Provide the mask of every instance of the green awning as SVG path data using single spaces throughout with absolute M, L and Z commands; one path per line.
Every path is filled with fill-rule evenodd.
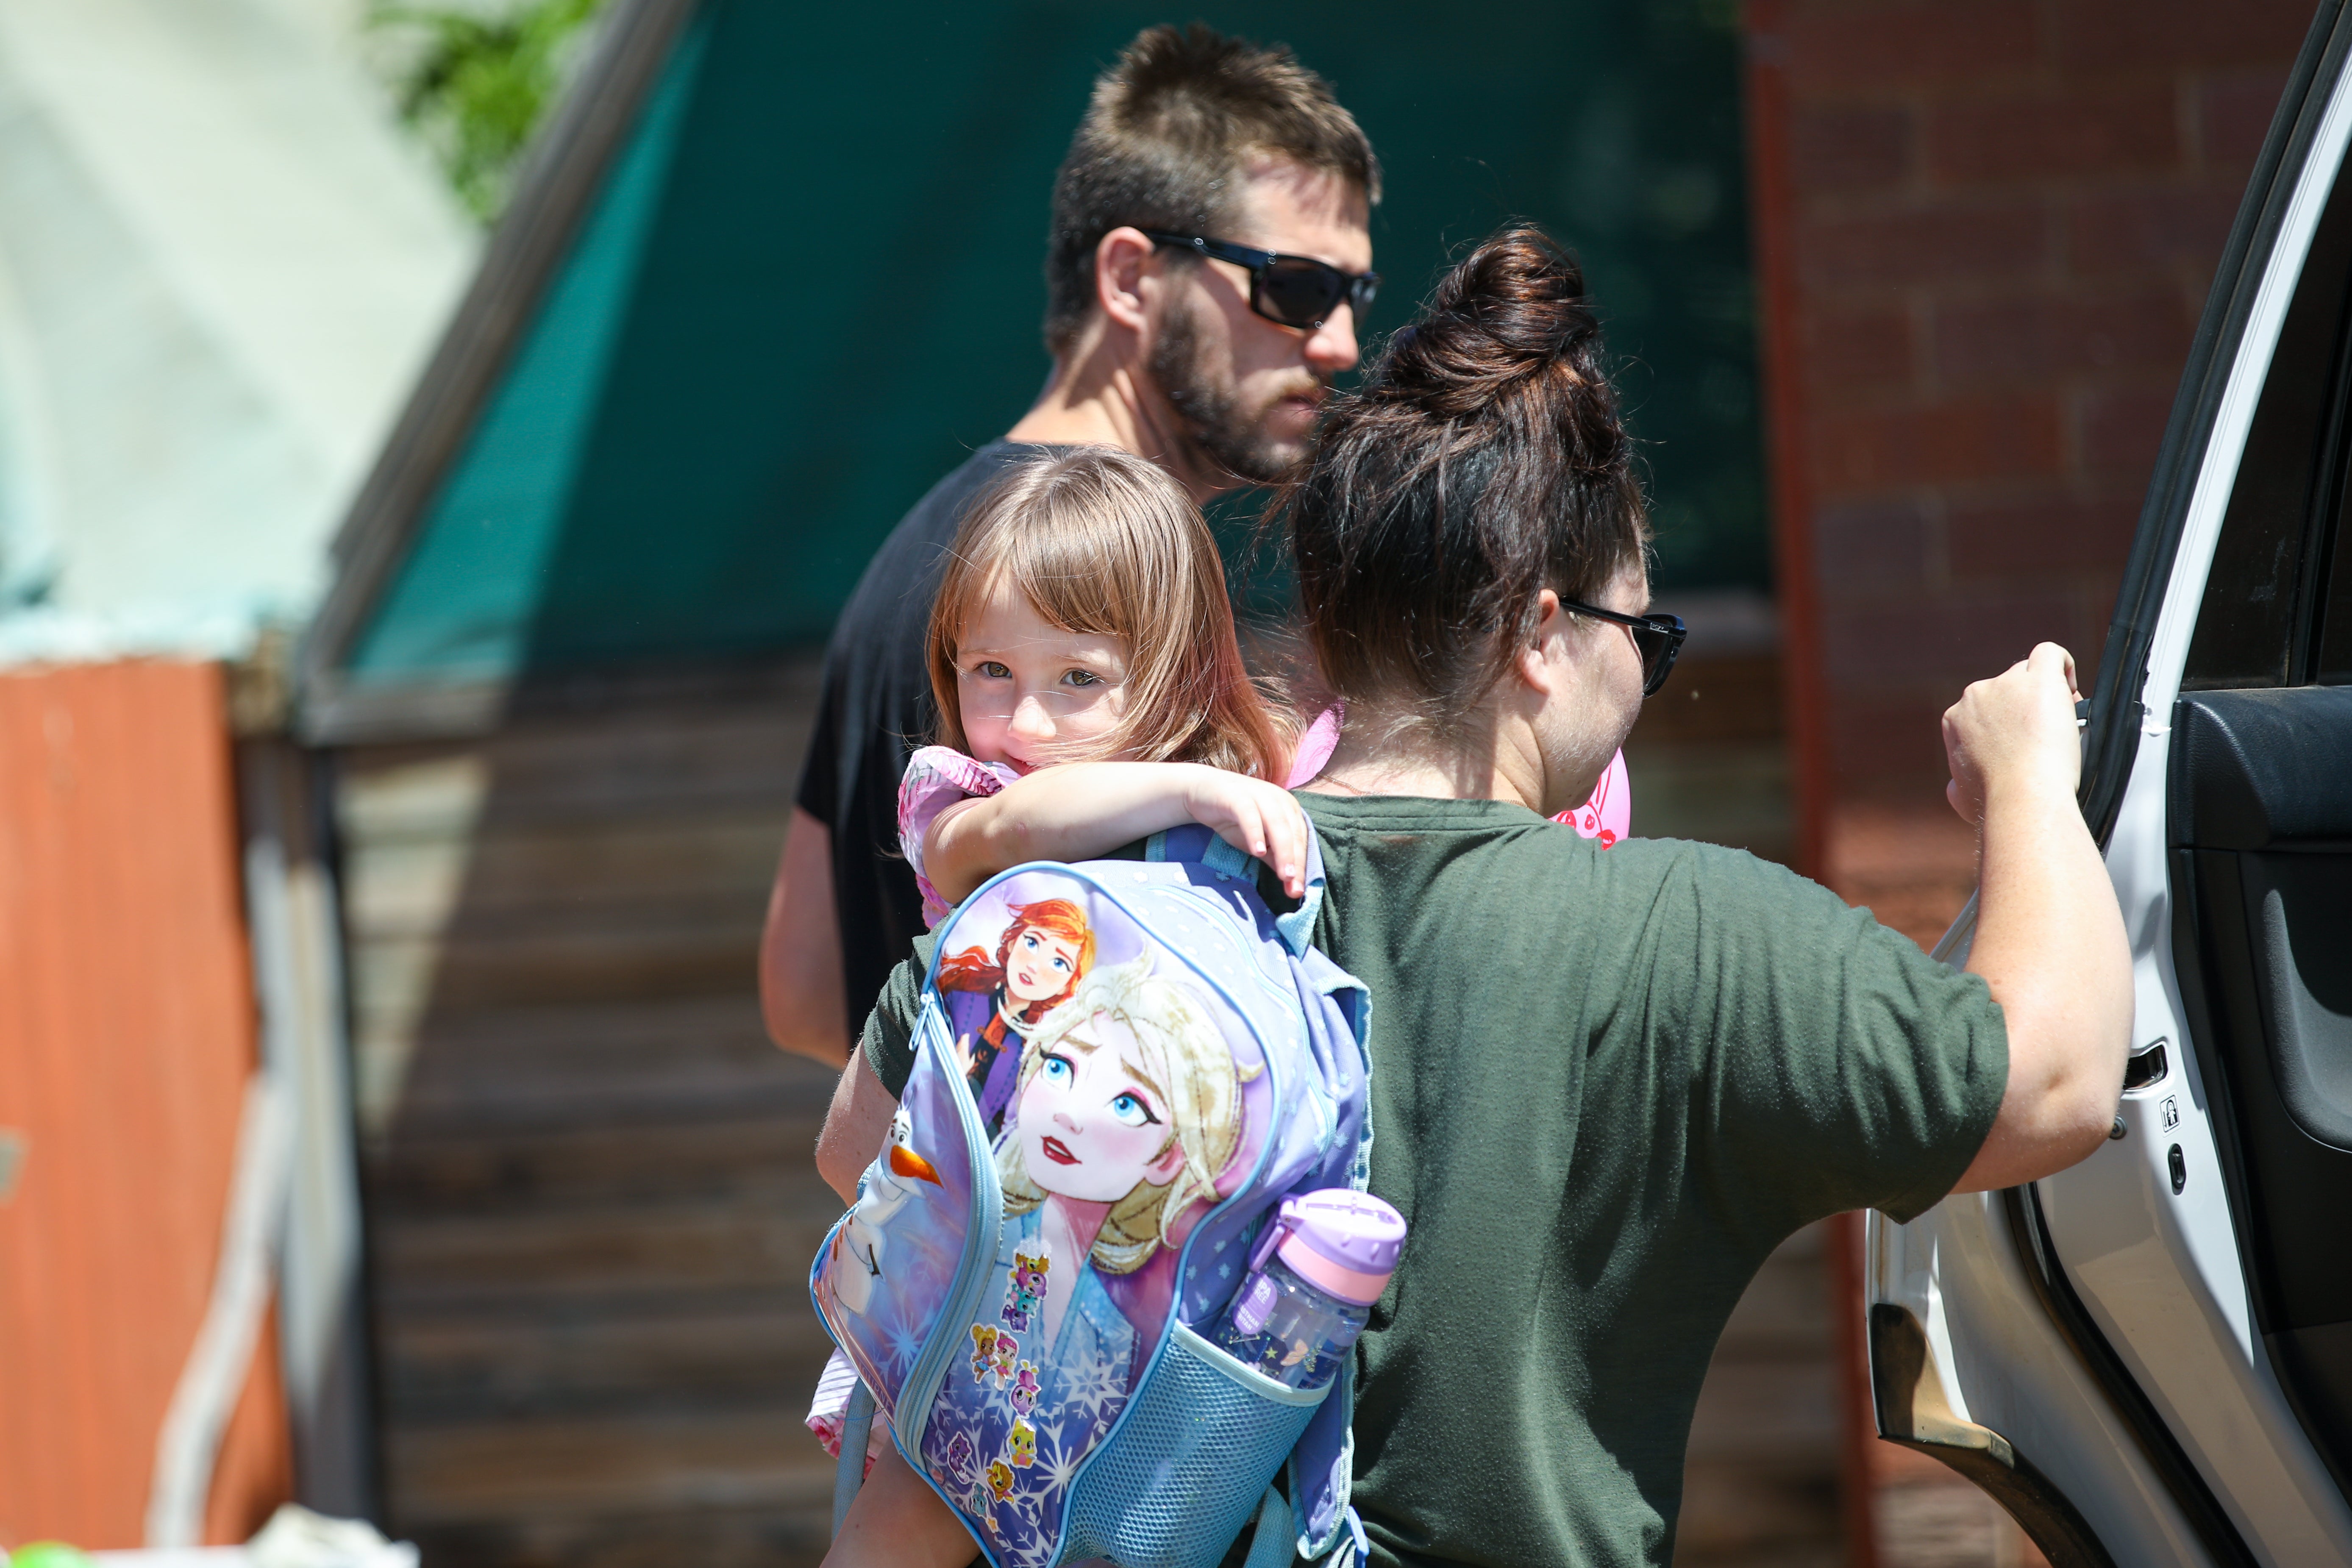
M 305 683 L 314 712 L 377 694 L 503 682 L 520 673 L 761 654 L 820 641 L 877 542 L 937 477 L 1020 416 L 1047 372 L 1037 330 L 1049 184 L 1096 73 L 1138 29 L 1169 14 L 1124 3 L 789 7 L 765 0 L 627 0 L 499 235 L 478 287 L 342 539 L 340 579 L 310 641 Z M 1206 8 L 1210 24 L 1293 45 L 1361 120 L 1388 167 L 1389 197 L 1373 220 L 1377 263 L 1391 281 L 1370 327 L 1396 326 L 1449 256 L 1512 216 L 1538 219 L 1584 256 L 1652 469 L 1663 585 L 1763 585 L 1766 558 L 1737 35 L 1730 6 L 1672 0 L 1444 6 L 1373 0 L 1344 7 L 1274 3 Z

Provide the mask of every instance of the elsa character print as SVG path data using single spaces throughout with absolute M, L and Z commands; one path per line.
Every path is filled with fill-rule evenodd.
M 996 1152 L 1005 1205 L 994 1275 L 1009 1297 L 1025 1258 L 1050 1259 L 1020 1355 L 1036 1365 L 1036 1392 L 1020 1391 L 1033 1436 L 1020 1434 L 1017 1479 L 981 1520 L 1012 1564 L 1044 1563 L 1055 1545 L 1068 1477 L 1118 1416 L 1160 1323 L 1131 1324 L 1106 1290 L 1100 1276 L 1133 1274 L 1171 1242 L 1171 1229 L 1192 1205 L 1215 1196 L 1217 1178 L 1242 1142 L 1242 1084 L 1261 1069 L 1238 1068 L 1205 1002 L 1185 984 L 1153 973 L 1150 958 L 1092 972 L 1023 1046 L 1013 1113 Z M 1011 1394 L 958 1372 L 944 1390 L 924 1447 L 936 1469 L 961 1436 L 989 1459 L 1010 1458 L 1021 1411 Z
M 975 944 L 940 961 L 936 980 L 985 1132 L 992 1141 L 1000 1132 L 1015 1089 L 1024 1040 L 1067 996 L 1093 965 L 1096 942 L 1084 911 L 1069 899 L 1050 899 L 1009 906 L 1011 920 L 999 940 L 992 963 L 986 950 Z

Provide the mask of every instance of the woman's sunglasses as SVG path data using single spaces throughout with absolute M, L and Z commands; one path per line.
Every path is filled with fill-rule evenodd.
M 1642 662 L 1643 674 L 1643 697 L 1653 697 L 1667 680 L 1687 633 L 1680 617 L 1672 615 L 1626 616 L 1587 604 L 1562 599 L 1559 606 L 1570 612 L 1628 626 Z
M 1376 296 L 1381 278 L 1375 271 L 1351 275 L 1316 258 L 1256 249 L 1199 237 L 1148 229 L 1141 231 L 1157 244 L 1179 247 L 1244 268 L 1251 277 L 1250 308 L 1255 314 L 1287 327 L 1307 331 L 1318 330 L 1344 300 L 1352 308 L 1359 328 Z

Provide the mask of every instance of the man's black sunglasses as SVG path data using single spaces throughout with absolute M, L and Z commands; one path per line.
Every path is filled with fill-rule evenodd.
M 1643 668 L 1643 698 L 1654 696 L 1667 680 L 1687 633 L 1680 617 L 1671 615 L 1627 616 L 1587 604 L 1562 599 L 1561 609 L 1629 627 Z
M 1309 331 L 1319 329 L 1343 300 L 1352 307 L 1359 329 L 1377 293 L 1381 277 L 1375 272 L 1350 275 L 1316 258 L 1252 248 L 1206 237 L 1146 229 L 1141 231 L 1157 244 L 1187 247 L 1202 256 L 1226 261 L 1247 268 L 1251 277 L 1250 307 L 1255 314 L 1282 325 Z

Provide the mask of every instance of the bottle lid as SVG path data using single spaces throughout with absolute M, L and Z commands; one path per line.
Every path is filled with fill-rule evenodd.
M 1339 1300 L 1368 1306 L 1380 1297 L 1395 1268 L 1406 1231 L 1405 1222 L 1393 1207 L 1371 1194 L 1346 1189 L 1328 1189 L 1283 1200 L 1276 1223 L 1286 1232 L 1277 1254 L 1295 1273 Z

